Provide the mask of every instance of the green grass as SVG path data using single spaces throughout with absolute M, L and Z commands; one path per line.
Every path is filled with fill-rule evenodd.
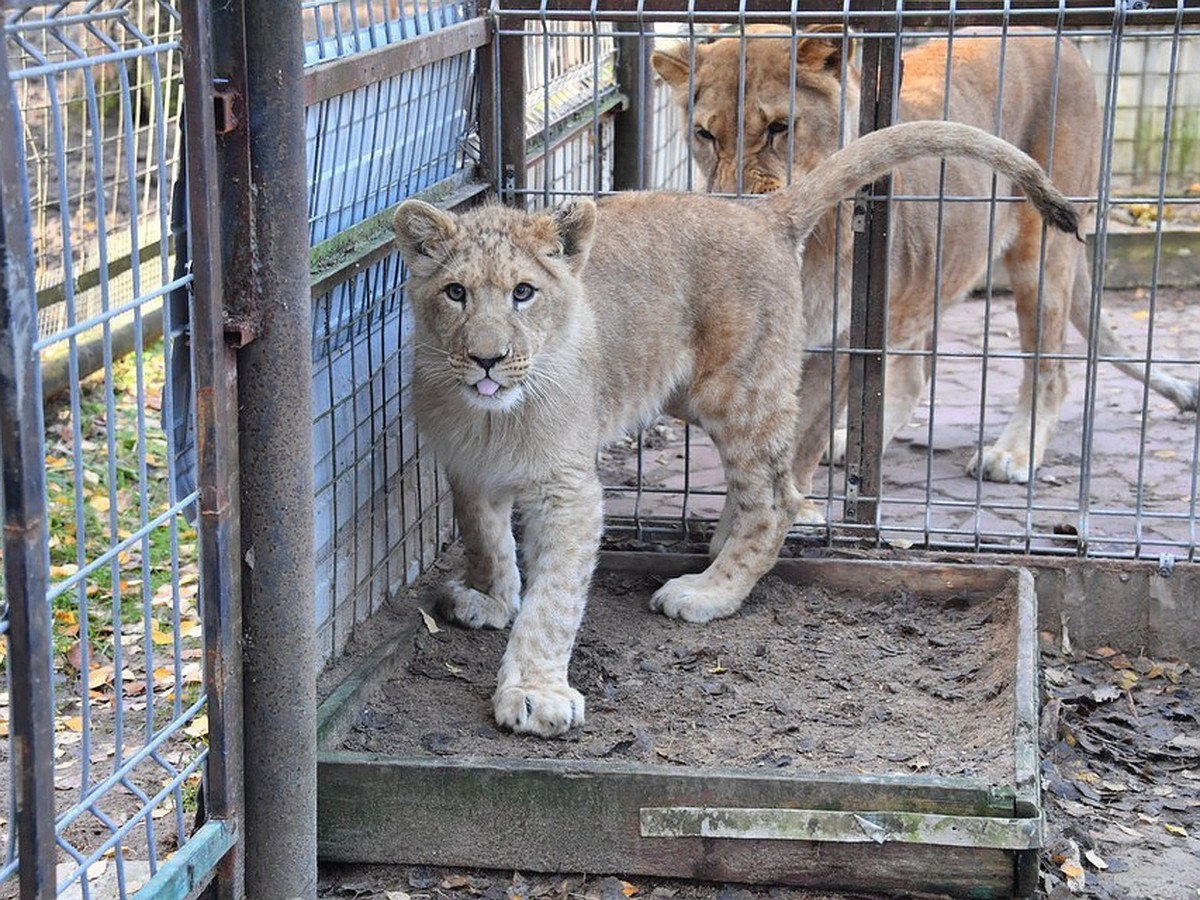
M 115 362 L 111 371 L 86 378 L 76 395 L 58 398 L 45 407 L 45 490 L 49 536 L 50 582 L 52 589 L 127 540 L 130 545 L 75 586 L 53 598 L 53 643 L 57 670 L 75 674 L 75 687 L 97 701 L 153 690 L 157 713 L 168 716 L 176 693 L 185 707 L 199 695 L 200 631 L 196 600 L 198 584 L 196 533 L 179 514 L 146 531 L 146 524 L 171 508 L 168 486 L 168 444 L 159 423 L 164 364 L 161 342 Z M 182 684 L 174 684 L 174 656 L 180 655 L 187 669 Z M 78 699 L 60 690 L 61 712 L 68 713 Z M 111 673 L 120 640 L 122 672 Z M 181 628 L 173 628 L 177 610 Z

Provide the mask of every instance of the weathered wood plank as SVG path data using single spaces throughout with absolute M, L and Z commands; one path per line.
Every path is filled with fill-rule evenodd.
M 642 837 L 641 809 L 691 804 L 843 810 L 958 810 L 965 815 L 1011 815 L 1012 803 L 980 786 L 951 786 L 948 780 L 889 777 L 864 778 L 786 777 L 733 772 L 660 769 L 623 764 L 385 759 L 366 754 L 322 754 L 319 778 L 319 850 L 325 860 L 478 866 L 552 872 L 590 871 L 878 890 L 979 891 L 978 897 L 1012 894 L 1013 856 L 1005 851 L 911 845 L 844 844 L 797 841 Z
M 644 807 L 639 811 L 643 837 L 692 837 L 860 843 L 882 843 L 893 842 L 1013 850 L 1033 849 L 1041 846 L 1041 820 L 1037 818 L 954 816 L 925 813 L 898 812 L 893 810 L 859 811 L 735 807 L 731 808 L 679 806 L 675 807 Z

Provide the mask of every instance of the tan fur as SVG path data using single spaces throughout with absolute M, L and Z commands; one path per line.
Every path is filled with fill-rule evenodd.
M 1067 318 L 1087 337 L 1092 317 L 1089 266 L 1082 244 L 1063 234 L 1048 232 L 1043 246 L 1041 220 L 1030 206 L 1004 203 L 979 203 L 902 202 L 894 204 L 891 225 L 888 348 L 922 352 L 931 342 L 935 311 L 961 298 L 987 271 L 989 239 L 1007 265 L 1016 299 L 1022 351 L 1045 357 L 1026 360 L 1018 407 L 998 440 L 967 466 L 996 481 L 1027 482 L 1041 461 L 1067 390 L 1066 362 L 1060 358 Z M 779 26 L 748 27 L 748 38 L 725 38 L 691 47 L 684 43 L 653 53 L 653 66 L 672 88 L 708 191 L 768 193 L 822 164 L 839 146 L 840 122 L 858 126 L 859 74 L 844 62 L 846 40 L 824 28 L 797 37 Z M 1077 197 L 1095 194 L 1101 124 L 1090 70 L 1072 43 L 1033 29 L 1011 28 L 1006 42 L 982 32 L 960 32 L 947 62 L 947 41 L 935 40 L 905 52 L 899 109 L 901 121 L 948 118 L 993 131 L 1021 148 L 1043 165 L 1066 194 Z M 844 342 L 849 322 L 850 233 L 844 208 L 838 241 L 838 212 L 832 210 L 814 232 L 804 259 L 802 277 L 810 331 L 815 343 Z M 828 353 L 810 357 L 801 389 L 803 430 L 797 456 L 796 479 L 805 492 L 828 439 L 831 373 Z M 894 183 L 898 194 L 990 197 L 994 173 L 971 159 L 954 159 L 946 163 L 944 187 L 940 187 L 941 163 L 926 157 L 900 167 Z M 887 357 L 884 443 L 908 421 L 927 381 L 927 362 L 917 354 Z M 1152 370 L 1148 383 L 1183 409 L 1196 409 L 1197 386 Z M 1102 356 L 1134 357 L 1098 317 L 1095 340 Z M 1118 360 L 1119 368 L 1142 381 L 1148 378 L 1143 366 Z M 994 186 L 998 197 L 1020 192 L 1003 175 Z M 844 407 L 845 357 L 838 376 L 838 405 Z M 817 508 L 807 505 L 802 521 L 821 522 Z M 834 335 L 834 293 L 841 301 Z M 949 98 L 945 94 L 947 65 L 951 65 Z M 996 127 L 997 96 L 1004 97 Z
M 513 625 L 493 701 L 498 724 L 519 731 L 553 736 L 583 721 L 584 698 L 567 683 L 567 664 L 583 611 L 602 526 L 601 489 L 595 466 L 597 448 L 667 409 L 702 426 L 715 442 L 725 466 L 728 492 L 707 570 L 668 581 L 652 598 L 652 606 L 673 617 L 699 622 L 730 615 L 771 565 L 801 504 L 793 476 L 802 347 L 807 339 L 800 262 L 804 240 L 832 203 L 900 161 L 928 152 L 978 156 L 1020 180 L 1053 223 L 1072 231 L 1078 224 L 1070 207 L 1030 158 L 975 128 L 924 122 L 882 131 L 853 143 L 790 188 L 748 204 L 699 194 L 637 193 L 619 194 L 598 204 L 579 199 L 551 212 L 531 214 L 493 205 L 455 216 L 413 199 L 401 205 L 396 216 L 397 243 L 412 275 L 407 286 L 415 313 L 414 411 L 425 439 L 448 474 L 467 557 L 466 572 L 448 585 L 449 613 L 469 627 Z M 515 503 L 522 514 L 525 568 L 522 592 L 510 522 Z

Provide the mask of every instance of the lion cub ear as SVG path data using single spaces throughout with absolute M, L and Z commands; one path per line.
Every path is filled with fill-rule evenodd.
M 587 261 L 594 240 L 597 211 L 594 201 L 586 198 L 578 198 L 562 204 L 553 212 L 553 220 L 564 256 L 573 274 L 579 275 Z
M 825 70 L 840 76 L 844 52 L 847 56 L 852 56 L 854 47 L 853 40 L 842 26 L 833 24 L 811 26 L 805 30 L 804 35 L 797 43 L 796 53 L 798 66 L 815 71 Z
M 689 41 L 677 41 L 661 49 L 656 49 L 651 56 L 651 64 L 657 74 L 676 92 L 685 94 L 688 90 L 692 59 L 698 64 L 705 45 L 696 45 L 694 55 L 689 48 Z
M 457 232 L 457 217 L 423 201 L 410 199 L 400 205 L 394 216 L 394 227 L 398 249 L 410 269 L 418 266 L 421 257 L 440 262 L 444 259 L 447 244 Z

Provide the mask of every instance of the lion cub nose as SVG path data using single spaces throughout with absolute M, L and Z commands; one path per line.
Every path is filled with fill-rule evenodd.
M 509 354 L 506 352 L 499 355 L 487 358 L 471 355 L 470 358 L 486 372 L 493 366 L 504 359 Z

